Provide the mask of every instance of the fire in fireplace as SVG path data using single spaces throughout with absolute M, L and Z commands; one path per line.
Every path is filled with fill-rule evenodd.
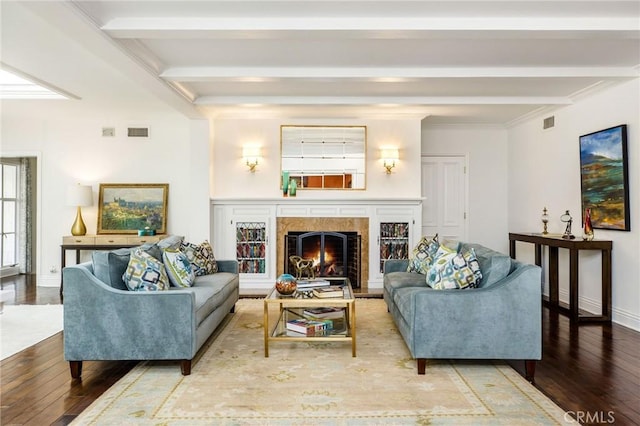
M 333 232 L 322 231 L 318 232 L 289 232 L 285 237 L 285 264 L 284 271 L 295 274 L 295 270 L 289 260 L 290 256 L 296 255 L 306 259 L 312 259 L 315 277 L 344 277 L 349 278 L 353 287 L 359 287 L 360 279 L 360 265 L 361 239 L 357 232 Z

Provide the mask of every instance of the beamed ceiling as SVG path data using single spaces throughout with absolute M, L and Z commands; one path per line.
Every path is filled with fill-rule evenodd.
M 48 23 L 89 45 L 93 52 L 111 58 L 114 67 L 129 69 L 134 65 L 154 80 L 155 91 L 169 91 L 160 96 L 192 116 L 320 118 L 339 117 L 426 117 L 433 123 L 472 123 L 505 125 L 573 103 L 579 96 L 640 76 L 640 1 L 355 1 L 233 1 L 104 1 L 30 2 L 23 7 L 46 18 Z M 37 77 L 48 80 L 45 71 Z M 73 93 L 75 87 L 61 87 Z

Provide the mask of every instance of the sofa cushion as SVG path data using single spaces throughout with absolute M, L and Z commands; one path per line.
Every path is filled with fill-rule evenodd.
M 407 268 L 407 272 L 411 272 L 423 274 L 427 273 L 433 261 L 435 255 L 440 245 L 438 241 L 438 236 L 437 234 L 431 239 L 423 236 L 413 250 L 409 260 L 409 264 Z
M 407 287 L 417 287 L 426 288 L 425 275 L 407 272 L 392 272 L 383 274 L 383 286 L 387 293 L 392 297 L 397 289 Z
M 493 250 L 479 244 L 467 243 L 462 243 L 460 248 L 473 248 L 477 257 L 483 277 L 479 285 L 482 288 L 487 287 L 505 278 L 511 271 L 512 262 L 509 256 Z
M 123 280 L 123 275 L 127 268 L 129 262 L 131 249 L 126 249 L 120 249 L 109 251 L 93 251 L 92 256 L 92 261 L 94 274 L 98 279 L 114 288 L 122 290 L 129 290 Z
M 92 262 L 94 274 L 98 279 L 114 288 L 122 290 L 129 290 L 123 280 L 123 275 L 127 268 L 129 261 L 131 252 L 135 248 L 122 248 L 109 251 L 93 251 L 92 256 Z M 156 244 L 149 243 L 138 247 L 159 260 L 163 260 L 161 251 Z
M 194 281 L 195 277 L 191 264 L 184 253 L 179 250 L 173 249 L 167 249 L 163 251 L 163 261 L 170 283 L 176 287 L 191 287 Z
M 167 237 L 162 239 L 156 243 L 158 247 L 162 250 L 169 248 L 170 249 L 179 249 L 184 237 L 175 235 L 171 235 Z
M 192 265 L 196 276 L 211 274 L 218 272 L 218 267 L 213 252 L 213 250 L 209 242 L 205 240 L 205 241 L 198 245 L 188 242 L 182 242 L 180 246 L 180 250 L 185 253 Z
M 196 301 L 196 324 L 199 325 L 204 319 L 208 317 L 210 313 L 223 304 L 226 299 L 235 291 L 236 287 L 227 284 L 237 278 L 236 274 L 223 272 L 214 274 L 196 277 L 193 285 L 191 288 L 195 295 Z
M 437 253 L 441 255 L 435 260 L 426 277 L 427 284 L 434 289 L 438 290 L 449 289 L 455 289 L 476 288 L 482 279 L 482 274 L 480 266 L 473 248 L 468 249 L 464 248 L 459 252 L 449 251 L 450 249 L 443 250 L 442 247 Z
M 170 284 L 163 263 L 140 248 L 138 248 L 132 251 L 127 268 L 123 276 L 123 280 L 127 286 L 131 291 L 157 291 L 168 290 Z

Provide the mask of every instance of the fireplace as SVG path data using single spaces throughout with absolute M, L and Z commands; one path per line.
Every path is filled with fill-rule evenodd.
M 295 269 L 289 260 L 290 256 L 299 256 L 305 259 L 312 259 L 314 272 L 316 277 L 341 277 L 348 278 L 354 288 L 359 288 L 361 280 L 361 259 L 362 247 L 360 235 L 356 232 L 314 231 L 309 232 L 297 231 L 290 231 L 285 236 L 285 242 L 284 271 L 295 275 Z

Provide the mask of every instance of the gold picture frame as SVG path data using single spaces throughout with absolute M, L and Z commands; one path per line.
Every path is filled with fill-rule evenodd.
M 139 230 L 146 229 L 153 230 L 157 234 L 166 234 L 167 206 L 169 184 L 122 184 L 104 183 L 99 186 L 98 221 L 97 234 L 137 234 Z

